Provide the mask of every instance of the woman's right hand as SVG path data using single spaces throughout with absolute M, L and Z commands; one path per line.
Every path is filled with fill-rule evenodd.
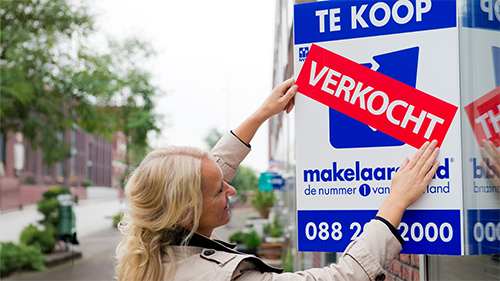
M 427 142 L 418 150 L 410 160 L 406 158 L 393 178 L 391 185 L 391 193 L 384 202 L 377 215 L 386 219 L 396 228 L 398 227 L 402 216 L 405 210 L 423 194 L 427 186 L 435 174 L 439 166 L 439 161 L 435 161 L 440 151 L 437 145 L 437 141 L 435 140 L 430 143 Z
M 297 93 L 298 87 L 295 83 L 295 79 L 291 78 L 276 86 L 271 93 L 263 103 L 258 110 L 262 113 L 266 120 L 270 117 L 282 111 L 289 113 L 293 108 L 295 104 L 295 94 Z
M 262 124 L 272 116 L 282 111 L 288 113 L 293 109 L 295 102 L 295 98 L 298 88 L 293 77 L 276 86 L 260 107 L 250 116 L 241 123 L 238 127 L 233 130 L 233 133 L 242 141 L 248 145 L 256 132 Z

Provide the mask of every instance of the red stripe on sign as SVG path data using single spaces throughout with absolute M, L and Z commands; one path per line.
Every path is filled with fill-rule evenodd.
M 424 142 L 435 139 L 441 144 L 446 135 L 458 108 L 453 105 L 359 64 L 325 49 L 313 44 L 310 49 L 296 82 L 299 87 L 299 92 L 313 99 L 383 132 L 414 147 L 419 148 Z
M 500 87 L 498 87 L 466 106 L 464 108 L 477 141 L 481 148 L 481 140 L 485 139 L 493 142 L 497 147 L 500 146 Z

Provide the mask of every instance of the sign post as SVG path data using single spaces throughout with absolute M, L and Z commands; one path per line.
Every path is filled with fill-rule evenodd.
M 264 191 L 283 190 L 285 186 L 285 180 L 282 176 L 275 172 L 263 172 L 265 173 L 261 173 L 259 180 L 259 191 Z

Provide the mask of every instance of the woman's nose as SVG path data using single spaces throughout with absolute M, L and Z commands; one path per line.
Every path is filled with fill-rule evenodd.
M 234 187 L 229 184 L 226 183 L 226 185 L 227 185 L 229 189 L 228 192 L 228 196 L 231 196 L 236 194 L 236 191 Z

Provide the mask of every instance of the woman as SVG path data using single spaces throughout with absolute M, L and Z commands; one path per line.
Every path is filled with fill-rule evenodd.
M 407 157 L 392 181 L 391 193 L 378 212 L 377 217 L 367 225 L 363 234 L 348 246 L 338 265 L 292 273 L 281 273 L 282 269 L 271 267 L 255 256 L 240 253 L 234 250 L 234 246 L 218 240 L 212 230 L 229 222 L 230 216 L 228 209 L 229 196 L 235 195 L 235 189 L 228 184 L 236 173 L 236 169 L 250 150 L 250 142 L 258 128 L 270 117 L 283 110 L 289 113 L 294 106 L 294 99 L 297 89 L 293 79 L 289 79 L 276 87 L 262 105 L 236 129 L 225 134 L 210 153 L 196 148 L 171 146 L 150 152 L 129 178 L 125 190 L 129 202 L 120 227 L 124 236 L 116 251 L 117 261 L 115 272 L 119 280 L 319 280 L 382 280 L 384 269 L 401 250 L 403 241 L 396 230 L 405 209 L 421 195 L 440 164 L 435 160 L 439 152 L 435 141 L 425 144 L 409 161 Z

